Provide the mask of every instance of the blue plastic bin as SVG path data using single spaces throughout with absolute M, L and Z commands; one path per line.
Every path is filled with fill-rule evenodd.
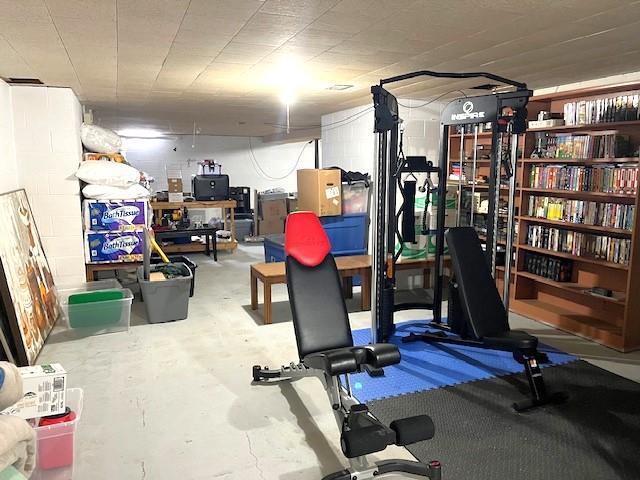
M 336 256 L 359 255 L 366 254 L 367 226 L 367 214 L 351 214 L 329 217 L 319 217 L 331 244 L 331 252 Z M 284 252 L 284 234 L 265 235 L 264 240 L 265 262 L 272 262 L 284 261 L 285 257 Z
M 331 251 L 334 256 L 363 255 L 367 254 L 366 244 L 367 236 L 367 214 L 347 214 L 345 215 L 330 217 L 320 217 L 320 220 L 329 238 L 331 245 Z M 264 240 L 265 263 L 285 261 L 284 244 L 284 234 L 265 235 Z M 353 278 L 353 285 L 360 285 L 360 278 L 357 276 Z

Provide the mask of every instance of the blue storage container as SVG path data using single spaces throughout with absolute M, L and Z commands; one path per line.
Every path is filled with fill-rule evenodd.
M 366 254 L 366 244 L 368 232 L 367 223 L 368 219 L 366 214 L 350 214 L 338 216 L 326 217 L 319 217 L 331 244 L 331 252 L 336 256 L 359 255 Z M 284 252 L 284 234 L 265 235 L 264 240 L 265 262 L 272 262 L 284 261 L 285 257 Z
M 331 251 L 334 256 L 363 255 L 367 254 L 366 244 L 368 232 L 367 224 L 368 220 L 367 214 L 363 213 L 349 214 L 339 216 L 325 217 L 319 217 L 331 244 Z M 284 234 L 265 235 L 264 240 L 265 263 L 285 261 L 284 244 Z M 353 282 L 354 285 L 360 285 L 360 281 L 359 277 L 354 277 Z

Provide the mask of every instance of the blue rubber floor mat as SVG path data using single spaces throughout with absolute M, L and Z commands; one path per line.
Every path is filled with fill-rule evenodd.
M 402 343 L 401 338 L 411 333 L 423 333 L 427 327 L 427 320 L 396 323 L 396 332 L 389 342 L 398 345 L 402 358 L 399 364 L 385 368 L 384 377 L 371 377 L 365 373 L 350 376 L 354 394 L 361 403 L 458 384 L 523 372 L 523 366 L 514 360 L 512 354 L 508 352 L 454 344 L 417 342 L 411 343 Z M 574 356 L 541 344 L 538 349 L 549 356 L 550 362 L 541 367 L 564 364 L 576 360 Z M 353 331 L 354 343 L 360 345 L 370 343 L 370 329 Z

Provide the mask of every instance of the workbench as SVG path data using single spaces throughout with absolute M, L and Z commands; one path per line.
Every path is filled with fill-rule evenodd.
M 238 206 L 236 200 L 220 200 L 218 201 L 194 201 L 172 202 L 161 202 L 155 201 L 150 203 L 154 216 L 157 222 L 162 216 L 162 211 L 167 210 L 177 210 L 182 208 L 193 209 L 206 209 L 217 208 L 222 209 L 222 214 L 224 225 L 224 229 L 231 232 L 231 240 L 227 241 L 217 241 L 217 245 L 213 245 L 209 243 L 209 238 L 207 238 L 208 245 L 197 242 L 186 244 L 166 245 L 161 247 L 166 254 L 179 253 L 195 253 L 206 252 L 213 247 L 215 252 L 223 250 L 234 251 L 238 245 L 236 238 L 235 225 L 235 208 Z

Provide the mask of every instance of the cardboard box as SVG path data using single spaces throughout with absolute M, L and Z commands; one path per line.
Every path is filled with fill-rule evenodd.
M 113 161 L 119 163 L 127 163 L 123 155 L 119 153 L 111 153 L 107 154 L 101 153 L 84 153 L 84 161 L 102 161 L 100 160 L 109 161 Z
M 148 203 L 145 201 L 117 201 L 85 200 L 83 203 L 83 211 L 85 230 L 96 231 L 119 231 L 140 229 L 140 227 L 149 226 Z
M 341 171 L 336 169 L 302 169 L 297 171 L 298 209 L 302 211 L 311 211 L 320 216 L 334 216 L 341 215 L 342 211 L 341 192 Z
M 116 232 L 89 232 L 85 233 L 85 255 L 87 263 L 108 263 L 131 262 L 139 262 L 143 260 L 144 246 L 144 239 L 145 233 L 141 229 L 136 231 Z
M 286 219 L 287 213 L 287 201 L 285 197 L 281 199 L 269 200 L 263 200 L 260 202 L 259 209 L 260 218 L 263 220 L 282 220 Z
M 168 195 L 168 202 L 179 203 L 180 203 L 184 201 L 184 196 L 182 192 L 176 193 L 178 192 L 169 192 Z
M 258 235 L 279 234 L 283 234 L 285 229 L 285 219 L 275 218 L 274 219 L 260 220 L 258 222 Z
M 287 213 L 291 213 L 297 211 L 298 209 L 298 201 L 297 197 L 291 197 L 287 198 Z
M 60 364 L 52 364 L 48 365 L 41 365 L 19 368 L 23 383 L 24 398 L 0 413 L 17 416 L 25 420 L 64 413 L 66 406 L 65 396 L 67 383 L 67 373 Z
M 171 193 L 183 193 L 183 183 L 182 178 L 168 178 L 168 192 Z

